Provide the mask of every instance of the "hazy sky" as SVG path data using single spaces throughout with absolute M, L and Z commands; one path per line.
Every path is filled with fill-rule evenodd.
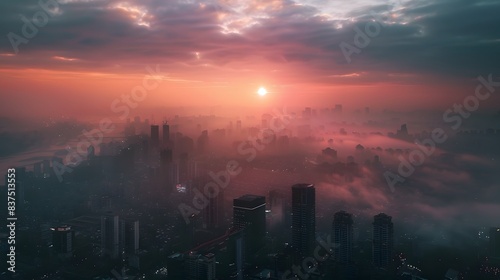
M 500 2 L 493 0 L 386 1 L 366 0 L 345 1 L 335 0 L 265 0 L 161 1 L 157 0 L 123 1 L 79 0 L 39 1 L 51 7 L 45 10 L 34 0 L 0 2 L 0 95 L 2 112 L 7 115 L 31 115 L 78 114 L 94 112 L 106 113 L 114 99 L 131 91 L 148 73 L 146 67 L 159 67 L 164 78 L 160 86 L 150 92 L 141 107 L 156 106 L 259 106 L 304 105 L 332 107 L 336 102 L 350 106 L 411 109 L 418 108 L 445 108 L 473 93 L 478 75 L 498 74 L 500 38 Z M 368 25 L 381 27 L 364 47 L 355 44 L 356 29 L 364 31 Z M 360 52 L 351 54 L 349 63 L 339 46 L 344 42 Z M 261 85 L 271 93 L 263 98 L 255 93 Z M 34 14 L 37 25 L 35 33 L 30 27 Z M 492 106 L 493 101 L 480 106 Z

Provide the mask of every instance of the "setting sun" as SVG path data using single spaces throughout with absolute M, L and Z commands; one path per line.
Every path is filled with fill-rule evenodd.
M 264 96 L 268 93 L 266 89 L 264 87 L 260 87 L 258 91 L 257 92 L 260 96 Z

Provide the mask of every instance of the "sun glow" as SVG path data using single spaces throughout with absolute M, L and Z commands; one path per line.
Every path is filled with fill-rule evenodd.
M 267 95 L 268 91 L 263 87 L 260 87 L 257 92 L 259 94 L 257 95 L 263 96 Z

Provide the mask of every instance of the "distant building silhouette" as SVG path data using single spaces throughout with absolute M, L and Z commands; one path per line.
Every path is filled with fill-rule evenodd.
M 388 268 L 392 259 L 393 251 L 394 236 L 392 219 L 393 218 L 383 213 L 374 216 L 373 229 L 373 262 L 375 267 L 382 268 Z
M 352 215 L 344 211 L 340 211 L 334 214 L 334 218 L 332 226 L 332 235 L 334 244 L 339 245 L 334 248 L 334 257 L 335 261 L 342 263 L 349 263 L 352 261 L 353 247 L 354 238 L 353 225 L 353 220 Z
M 159 137 L 159 126 L 157 125 L 151 125 L 150 141 L 151 141 L 150 143 L 152 147 L 159 147 L 160 140 Z
M 408 141 L 411 140 L 410 136 L 408 132 L 408 129 L 406 124 L 402 124 L 400 129 L 397 130 L 395 137 L 399 139 L 406 140 Z
M 315 189 L 313 184 L 297 184 L 292 186 L 292 245 L 301 255 L 310 255 L 310 254 L 314 248 L 315 240 Z
M 169 147 L 170 143 L 170 128 L 166 121 L 165 123 L 164 121 L 162 129 L 162 135 L 163 147 Z
M 334 159 L 337 159 L 338 153 L 337 151 L 329 147 L 322 150 L 322 155 L 330 157 Z

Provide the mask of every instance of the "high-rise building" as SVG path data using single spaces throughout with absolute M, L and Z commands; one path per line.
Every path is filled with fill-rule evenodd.
M 151 141 L 151 146 L 154 147 L 159 147 L 160 140 L 159 139 L 159 126 L 157 125 L 151 125 L 151 135 L 150 133 Z
M 245 195 L 233 200 L 233 227 L 237 230 L 245 230 L 245 238 L 247 246 L 247 253 L 250 255 L 254 253 L 264 245 L 264 239 L 266 232 L 265 203 L 265 197 L 253 195 Z
M 168 147 L 170 144 L 170 128 L 166 121 L 165 123 L 164 121 L 162 128 L 162 136 L 163 145 L 164 147 Z
M 73 253 L 74 237 L 74 232 L 70 227 L 65 225 L 59 227 L 51 228 L 52 236 L 52 243 L 54 251 L 58 254 L 66 257 L 70 257 Z
M 120 223 L 120 244 L 121 250 L 124 254 L 129 255 L 136 254 L 139 250 L 139 221 L 135 220 L 121 220 Z
M 315 189 L 313 184 L 297 184 L 292 186 L 292 245 L 301 255 L 310 255 L 314 249 L 315 239 Z
M 216 268 L 215 255 L 211 253 L 204 255 L 197 254 L 196 252 L 191 252 L 188 257 L 186 261 L 186 279 L 191 280 L 214 280 L 216 276 Z
M 234 262 L 232 266 L 233 273 L 233 279 L 242 280 L 243 278 L 243 274 L 245 259 L 244 253 L 245 251 L 245 246 L 244 237 L 241 231 L 237 231 L 229 235 L 228 248 L 229 254 Z
M 101 219 L 101 252 L 102 256 L 111 258 L 112 259 L 117 259 L 119 256 L 119 216 L 102 216 Z
M 379 268 L 386 268 L 390 265 L 393 253 L 394 235 L 392 217 L 387 215 L 383 213 L 374 216 L 373 229 L 373 261 L 375 266 Z
M 334 257 L 335 261 L 342 263 L 349 263 L 352 261 L 354 232 L 353 231 L 353 220 L 352 215 L 344 211 L 340 211 L 336 213 L 335 212 L 332 228 L 333 243 L 337 245 L 334 249 Z
M 489 239 L 489 253 L 491 258 L 500 260 L 500 228 L 495 227 L 491 227 L 493 228 L 490 228 Z
M 173 151 L 170 149 L 164 149 L 160 151 L 160 163 L 163 165 L 171 163 L 173 160 Z
M 212 230 L 220 229 L 224 223 L 224 194 L 223 190 L 220 190 L 219 195 L 207 199 L 210 200 L 209 201 L 207 206 L 203 209 L 203 222 L 204 228 Z

